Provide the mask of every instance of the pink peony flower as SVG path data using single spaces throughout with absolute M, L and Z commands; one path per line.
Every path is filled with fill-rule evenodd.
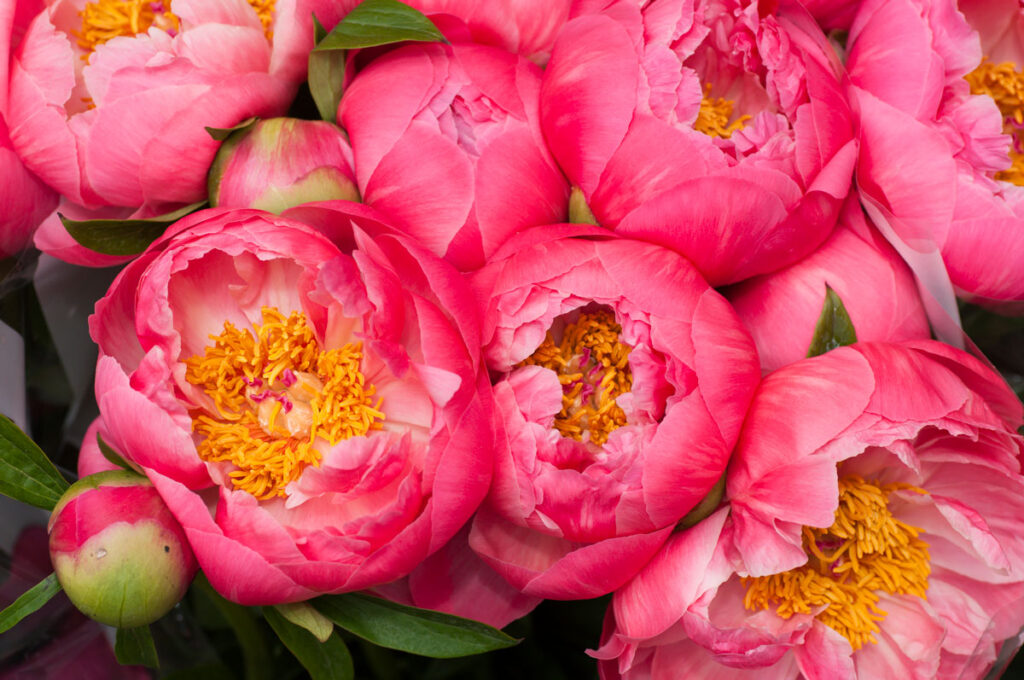
M 244 604 L 269 604 L 370 587 L 400 578 L 445 544 L 471 516 L 486 493 L 491 475 L 492 433 L 489 394 L 477 373 L 478 333 L 471 298 L 456 272 L 418 247 L 385 232 L 369 231 L 371 219 L 332 212 L 341 251 L 321 234 L 296 221 L 252 210 L 210 209 L 183 219 L 121 273 L 91 319 L 91 331 L 100 348 L 96 387 L 105 441 L 146 473 L 183 526 L 204 574 L 225 597 Z M 311 214 L 325 207 L 302 207 Z
M 821 30 L 796 3 L 781 2 L 777 11 L 759 11 L 766 3 L 731 0 L 689 2 L 621 0 L 613 3 L 582 2 L 579 16 L 568 23 L 556 43 L 541 92 L 541 122 L 553 154 L 599 224 L 625 236 L 654 241 L 685 254 L 712 285 L 731 283 L 785 266 L 808 254 L 829 235 L 848 190 L 857 152 L 849 108 L 838 77 L 842 69 Z
M 221 147 L 209 172 L 209 196 L 211 206 L 256 208 L 278 214 L 291 207 L 305 203 L 340 199 L 358 201 L 359 197 L 352 168 L 351 148 L 343 132 L 332 123 L 285 118 L 260 120 L 247 130 L 232 135 Z
M 404 3 L 425 14 L 442 32 L 447 40 L 456 43 L 473 43 L 493 46 L 521 55 L 542 66 L 547 62 L 557 33 L 568 18 L 572 0 L 488 0 L 484 3 L 477 0 L 409 0 Z M 336 0 L 317 9 L 317 17 L 325 27 L 331 28 L 363 0 Z
M 568 599 L 593 597 L 612 591 L 634 575 L 668 537 L 677 523 L 709 493 L 723 472 L 759 373 L 752 343 L 730 307 L 682 257 L 657 245 L 609 237 L 603 229 L 553 226 L 523 234 L 474 277 L 484 310 L 484 352 L 488 367 L 498 378 L 493 390 L 503 428 L 490 498 L 473 522 L 469 545 L 511 584 L 532 596 Z
M 1014 89 L 1024 86 L 1024 45 L 1019 38 L 1024 22 L 1024 12 L 1015 0 L 958 3 L 912 0 L 864 0 L 850 32 L 848 66 L 860 113 L 862 155 L 856 175 L 866 206 L 889 226 L 889 237 L 938 298 L 943 298 L 942 263 L 959 296 L 993 303 L 1024 300 L 1024 280 L 1018 275 L 1024 264 L 1024 138 L 1018 130 L 1023 112 Z
M 203 126 L 228 128 L 251 116 L 276 116 L 286 111 L 303 76 L 312 37 L 311 11 L 317 6 L 315 0 L 180 0 L 153 2 L 138 0 L 48 0 L 46 8 L 33 18 L 18 49 L 12 55 L 7 119 L 14 148 L 36 174 L 72 202 L 89 207 L 120 206 L 144 215 L 206 199 L 205 177 L 218 146 Z
M 826 286 L 831 287 L 842 300 L 860 341 L 899 341 L 931 338 L 928 322 L 912 273 L 894 250 L 865 219 L 855 195 L 847 200 L 838 226 L 828 240 L 812 254 L 797 263 L 779 271 L 753 278 L 726 290 L 725 294 L 754 338 L 763 371 L 768 372 L 806 357 L 825 297 Z
M 900 344 L 862 343 L 784 367 L 764 380 L 751 407 L 727 478 L 730 508 L 672 539 L 643 572 L 614 596 L 599 656 L 604 678 L 677 678 L 684 667 L 690 677 L 818 679 L 857 678 L 980 678 L 994 661 L 1004 640 L 1017 634 L 1024 622 L 1024 544 L 1017 526 L 1024 507 L 1024 480 L 1020 469 L 1022 408 L 998 374 L 967 354 L 931 340 Z
M 26 2 L 6 2 L 0 9 L 0 55 L 4 56 L 0 64 L 0 206 L 4 207 L 0 215 L 0 258 L 16 253 L 28 245 L 37 226 L 56 206 L 56 194 L 27 169 L 13 147 L 8 124 L 8 88 L 10 77 L 9 65 L 12 53 L 18 50 L 26 27 L 33 14 L 41 9 L 42 3 Z
M 546 149 L 536 116 L 541 71 L 535 64 L 500 49 L 478 45 L 414 44 L 397 49 L 374 61 L 356 76 L 341 100 L 337 120 L 350 134 L 359 189 L 364 201 L 388 216 L 395 224 L 461 269 L 476 269 L 508 236 L 524 228 L 565 220 L 569 189 Z

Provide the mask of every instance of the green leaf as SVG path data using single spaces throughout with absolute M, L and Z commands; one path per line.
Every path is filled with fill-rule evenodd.
M 131 628 L 118 628 L 116 636 L 115 653 L 118 662 L 123 665 L 141 665 L 153 668 L 159 668 L 159 662 L 155 644 L 148 625 Z
M 424 14 L 396 0 L 366 0 L 354 8 L 333 30 L 316 45 L 313 51 L 321 51 L 364 48 L 406 41 L 429 42 L 443 42 L 444 38 L 440 32 Z
M 55 595 L 62 590 L 55 573 L 52 573 L 20 596 L 0 613 L 0 633 L 6 632 L 22 620 L 42 607 Z
M 244 677 L 249 680 L 271 679 L 272 662 L 266 637 L 258 624 L 258 618 L 252 610 L 227 600 L 217 593 L 204 575 L 200 573 L 192 584 L 211 602 L 233 631 L 241 647 L 245 669 Z
M 354 678 L 354 670 L 352 657 L 345 643 L 336 633 L 329 636 L 325 641 L 321 641 L 303 627 L 293 624 L 274 607 L 265 607 L 264 614 L 266 621 L 279 637 L 281 641 L 292 653 L 309 673 L 313 680 L 348 680 Z
M 46 510 L 52 510 L 69 485 L 40 448 L 5 415 L 0 414 L 0 493 L 19 501 L 27 503 Z
M 99 433 L 97 433 L 97 442 L 101 453 L 109 462 L 122 468 L 128 470 L 139 472 L 139 470 L 131 465 L 103 440 Z
M 118 220 L 102 219 L 79 221 L 71 220 L 57 213 L 68 233 L 80 244 L 98 253 L 119 256 L 138 255 L 165 231 L 168 226 L 183 217 L 205 206 L 205 202 L 200 202 L 182 208 L 173 212 L 151 218 Z
M 857 342 L 857 336 L 852 322 L 840 298 L 830 286 L 826 285 L 826 294 L 821 314 L 817 322 L 807 356 L 812 357 L 820 355 L 842 346 L 850 345 Z
M 230 128 L 219 128 L 204 126 L 208 134 L 216 141 L 223 141 L 235 132 L 246 130 L 254 125 L 260 118 L 255 116 L 249 118 Z
M 494 628 L 478 622 L 438 612 L 410 607 L 358 593 L 323 596 L 311 601 L 318 610 L 342 628 L 379 646 L 435 658 L 449 658 L 472 655 L 516 645 L 519 641 Z
M 321 118 L 326 121 L 336 123 L 337 110 L 344 89 L 346 54 L 345 50 L 332 50 L 318 51 L 314 49 L 308 56 L 308 86 Z M 327 33 L 314 15 L 315 35 L 317 45 L 323 40 Z

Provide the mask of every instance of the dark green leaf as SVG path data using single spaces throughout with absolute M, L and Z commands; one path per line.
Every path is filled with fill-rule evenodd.
M 335 123 L 338 107 L 344 87 L 346 55 L 345 50 L 332 50 L 322 51 L 312 50 L 308 59 L 308 86 L 321 118 L 326 121 Z M 326 35 L 326 31 L 314 15 L 316 44 L 320 43 Z
M 346 645 L 336 633 L 331 634 L 325 642 L 321 642 L 307 630 L 290 622 L 273 607 L 265 607 L 264 612 L 265 619 L 278 636 L 283 644 L 287 647 L 309 673 L 313 680 L 348 680 L 354 677 L 353 661 Z
M 519 641 L 491 627 L 478 622 L 442 613 L 397 604 L 386 600 L 357 593 L 323 596 L 311 601 L 318 610 L 342 628 L 380 646 L 435 658 L 449 658 L 472 655 L 513 646 Z
M 55 574 L 52 573 L 20 596 L 0 613 L 0 633 L 4 633 L 22 620 L 42 607 L 55 595 L 62 590 Z
M 839 347 L 853 344 L 857 342 L 857 336 L 852 322 L 840 298 L 830 287 L 826 285 L 826 294 L 821 314 L 816 325 L 807 356 L 812 357 L 820 355 Z
M 132 628 L 118 628 L 116 636 L 115 653 L 118 662 L 123 665 L 142 665 L 152 668 L 159 668 L 159 662 L 154 641 L 148 626 L 141 626 Z
M 203 574 L 200 573 L 192 584 L 208 598 L 232 629 L 242 649 L 246 680 L 260 680 L 271 677 L 272 665 L 266 638 L 258 623 L 258 617 L 250 609 L 226 600 L 215 591 Z
M 204 126 L 208 134 L 216 141 L 223 141 L 232 134 L 237 131 L 242 131 L 247 129 L 254 125 L 260 119 L 254 116 L 249 118 L 230 128 L 219 128 Z
M 0 493 L 20 501 L 51 511 L 69 485 L 39 447 L 7 417 L 0 413 Z
M 104 442 L 104 441 L 98 432 L 97 435 L 97 442 L 101 453 L 109 462 L 122 468 L 128 470 L 138 471 L 120 456 L 117 452 Z
M 79 221 L 71 220 L 57 213 L 68 233 L 80 244 L 98 253 L 119 256 L 127 256 L 139 254 L 166 230 L 168 226 L 184 216 L 205 206 L 205 201 L 187 206 L 173 212 L 149 218 L 120 220 L 102 219 Z
M 317 44 L 313 51 L 320 51 L 363 48 L 405 41 L 432 42 L 443 42 L 444 37 L 427 17 L 417 10 L 395 0 L 366 0 L 354 8 L 332 31 Z

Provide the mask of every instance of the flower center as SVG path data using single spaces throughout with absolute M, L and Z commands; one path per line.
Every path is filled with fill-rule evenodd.
M 614 401 L 619 395 L 629 392 L 632 386 L 632 375 L 628 363 L 631 347 L 618 340 L 621 328 L 610 311 L 600 310 L 592 313 L 582 313 L 576 322 L 566 325 L 560 343 L 556 344 L 550 331 L 533 355 L 523 361 L 521 365 L 535 365 L 550 369 L 558 375 L 563 391 L 561 411 L 555 417 L 555 426 L 562 436 L 582 441 L 586 433 L 589 442 L 603 446 L 612 431 L 626 424 L 626 414 Z
M 928 545 L 918 537 L 921 531 L 894 518 L 888 507 L 888 495 L 894 491 L 905 490 L 925 494 L 925 490 L 906 484 L 879 485 L 856 476 L 846 476 L 839 481 L 839 504 L 833 525 L 826 529 L 803 527 L 803 540 L 809 561 L 801 567 L 780 574 L 744 579 L 746 608 L 750 610 L 766 609 L 775 605 L 780 616 L 789 619 L 794 613 L 815 614 L 816 618 L 847 638 L 855 651 L 868 642 L 876 642 L 874 635 L 879 629 L 877 622 L 885 619 L 886 613 L 878 607 L 879 591 L 891 594 L 909 594 L 926 598 L 930 568 Z
M 347 344 L 337 349 L 321 351 L 303 313 L 294 312 L 286 318 L 276 308 L 262 308 L 262 324 L 255 326 L 255 334 L 225 322 L 224 330 L 202 354 L 186 359 L 186 381 L 202 388 L 213 401 L 217 415 L 196 410 L 193 414 L 193 430 L 203 437 L 196 447 L 201 458 L 210 462 L 228 462 L 238 468 L 230 473 L 233 485 L 262 500 L 276 496 L 286 496 L 285 486 L 299 477 L 308 465 L 319 465 L 318 441 L 328 445 L 381 428 L 381 399 L 373 403 L 374 386 L 366 385 L 360 367 L 362 356 L 361 343 Z
M 1010 167 L 995 174 L 996 179 L 1010 182 L 1014 184 L 1024 186 L 1024 72 L 1018 71 L 1013 63 L 1009 62 L 994 64 L 985 58 L 978 67 L 965 77 L 973 94 L 986 94 L 994 100 L 1004 120 L 1003 131 L 1012 138 L 1012 145 L 1009 153 Z
M 82 19 L 81 30 L 73 32 L 79 46 L 86 50 L 85 59 L 98 46 L 116 37 L 137 35 L 146 32 L 153 25 L 175 36 L 180 28 L 179 18 L 171 12 L 171 0 L 153 2 L 145 0 L 90 0 L 79 13 Z M 275 0 L 248 0 L 249 5 L 256 11 L 268 41 L 272 39 L 271 23 L 272 24 Z
M 734 121 L 730 123 L 735 103 L 731 100 L 711 97 L 711 87 L 708 83 L 705 87 L 705 92 L 700 105 L 700 109 L 694 126 L 697 131 L 709 136 L 718 137 L 727 139 L 731 137 L 732 133 L 744 127 L 746 122 L 752 117 L 748 115 L 741 116 Z

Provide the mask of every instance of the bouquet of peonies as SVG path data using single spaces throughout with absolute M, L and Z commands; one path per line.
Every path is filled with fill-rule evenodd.
M 87 298 L 89 342 L 61 342 L 95 353 L 94 402 L 60 424 L 77 441 L 68 460 L 24 402 L 36 340 L 24 327 L 0 385 L 0 493 L 49 511 L 49 567 L 1 603 L 0 632 L 46 612 L 60 591 L 87 617 L 117 629 L 115 649 L 92 645 L 79 665 L 104 677 L 147 677 L 136 665 L 231 674 L 218 652 L 240 644 L 248 678 L 269 672 L 340 678 L 427 674 L 379 647 L 436 658 L 473 657 L 461 667 L 431 666 L 433 677 L 518 677 L 529 669 L 500 648 L 535 645 L 553 601 L 568 601 L 590 637 L 554 654 L 576 658 L 562 677 L 599 674 L 602 680 L 984 678 L 1000 675 L 1024 639 L 1024 405 L 1024 329 L 1014 315 L 1024 313 L 1024 9 L 1016 0 L 230 0 L 0 0 L 0 302 L 30 299 L 45 312 L 73 292 L 40 286 L 44 266 L 93 277 L 118 267 L 104 296 Z M 174 661 L 167 640 L 207 637 L 213 657 Z M 219 639 L 203 617 L 213 609 L 238 640 Z M 503 670 L 482 671 L 493 654 L 504 654 Z

